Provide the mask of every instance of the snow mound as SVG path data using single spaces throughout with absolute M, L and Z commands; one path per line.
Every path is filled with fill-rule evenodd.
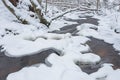
M 47 33 L 43 33 L 41 34 L 25 34 L 27 35 L 22 34 L 17 36 L 7 36 L 1 39 L 0 44 L 3 45 L 4 49 L 6 53 L 7 54 L 13 56 L 17 56 L 15 57 L 20 56 L 34 54 L 39 52 L 43 50 L 43 49 L 54 48 L 62 51 L 65 50 L 63 51 L 67 50 L 71 50 L 71 48 L 75 48 L 74 51 L 77 49 L 78 49 L 78 51 L 88 50 L 89 47 L 88 46 L 84 46 L 82 45 L 81 47 L 81 43 L 85 44 L 83 43 L 89 40 L 88 39 L 84 37 L 77 36 L 75 37 L 71 37 L 71 35 L 67 33 L 68 34 L 59 34 Z
M 81 59 L 80 57 L 80 62 L 84 63 L 85 64 L 89 63 L 88 64 L 90 63 L 93 64 L 97 63 L 102 59 L 97 55 L 96 55 L 93 53 L 85 53 L 87 54 L 82 54 Z

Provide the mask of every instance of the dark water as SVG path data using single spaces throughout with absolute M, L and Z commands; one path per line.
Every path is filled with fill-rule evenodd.
M 96 54 L 100 56 L 101 57 L 101 61 L 97 64 L 89 65 L 91 64 L 80 66 L 82 65 L 77 64 L 82 68 L 83 71 L 89 74 L 95 72 L 100 68 L 102 64 L 106 63 L 110 63 L 114 65 L 113 68 L 115 69 L 120 68 L 120 55 L 117 54 L 120 52 L 116 51 L 115 50 L 112 45 L 107 43 L 102 40 L 97 40 L 99 39 L 93 38 L 91 37 L 90 39 L 92 40 L 86 43 L 90 46 L 91 50 L 91 52 Z
M 14 58 L 16 57 L 9 57 L 4 54 L 4 52 L 0 52 L 0 80 L 5 80 L 9 73 L 12 73 L 18 71 L 24 67 L 33 65 L 39 63 L 45 63 L 45 59 L 52 53 L 55 53 L 60 56 L 60 52 L 54 49 L 49 49 L 44 51 L 43 51 L 39 53 L 32 55 L 31 55 L 20 57 Z M 100 56 L 102 60 L 100 61 L 101 64 L 100 65 L 99 63 L 95 65 L 82 65 L 84 66 L 80 65 L 80 66 L 84 72 L 88 73 L 89 74 L 94 72 L 98 70 L 101 66 L 101 65 L 102 64 L 105 63 L 110 63 L 114 64 L 114 69 L 120 68 L 120 57 L 117 53 L 119 52 L 117 51 L 115 51 L 112 46 L 111 44 L 106 43 L 102 40 L 100 40 L 93 38 L 89 38 L 92 40 L 86 43 L 90 46 L 90 47 L 92 51 L 90 51 Z
M 72 35 L 76 35 L 77 31 L 78 32 L 76 28 L 78 26 L 85 23 L 89 23 L 94 25 L 98 25 L 99 23 L 98 24 L 98 19 L 94 18 L 91 16 L 84 16 L 82 17 L 78 16 L 81 18 L 86 18 L 84 19 L 67 19 L 65 18 L 66 21 L 73 22 L 77 22 L 77 24 L 68 25 L 61 28 L 60 27 L 60 31 L 56 30 L 51 32 L 54 33 L 62 34 L 65 33 L 71 33 Z
M 101 61 L 104 63 L 111 63 L 115 65 L 113 66 L 116 70 L 116 68 L 120 68 L 120 55 L 117 54 L 120 52 L 116 51 L 115 50 L 112 45 L 113 44 L 109 44 L 103 41 L 104 40 L 99 40 L 94 38 L 90 38 L 91 40 L 92 41 L 88 42 L 88 44 L 92 50 L 92 52 L 100 56 L 102 59 Z
M 35 54 L 33 55 L 31 55 L 20 57 L 15 58 L 17 57 L 9 57 L 4 54 L 4 52 L 0 52 L 0 80 L 5 80 L 9 73 L 12 73 L 17 71 L 23 68 L 24 67 L 29 66 L 40 63 L 45 63 L 45 59 L 52 53 L 55 53 L 60 56 L 60 52 L 57 50 L 53 49 L 49 49 Z
M 81 64 L 77 63 L 76 64 L 81 67 L 83 71 L 89 74 L 94 72 L 98 70 L 101 66 L 103 63 L 110 63 L 114 64 L 113 68 L 115 69 L 120 68 L 120 56 L 118 54 L 119 52 L 114 49 L 111 44 L 106 43 L 102 40 L 96 39 L 91 37 L 90 39 L 92 40 L 86 43 L 90 46 L 91 50 L 91 52 L 96 54 L 100 56 L 101 58 L 101 59 L 100 63 L 96 64 L 86 64 L 82 65 L 84 64 L 80 65 Z M 71 19 L 64 19 L 67 21 L 73 22 L 77 22 L 77 24 L 68 25 L 61 28 L 60 31 L 52 31 L 55 33 L 60 33 L 58 34 L 64 33 L 68 33 L 68 32 L 72 34 L 73 36 L 76 35 L 77 31 L 78 32 L 76 28 L 77 26 L 82 24 L 87 23 L 95 25 L 96 25 L 100 24 L 98 22 L 99 20 L 95 18 L 94 18 L 91 16 L 83 16 L 81 17 L 80 15 L 80 18 L 87 18 L 85 19 L 75 19 L 77 20 Z
M 45 63 L 45 61 L 46 57 L 47 57 L 52 53 L 61 53 L 59 52 L 58 52 L 52 49 L 47 49 L 49 50 L 46 50 L 42 52 L 38 53 L 34 55 L 32 55 L 21 57 L 16 57 L 18 58 L 13 57 L 9 57 L 4 54 L 4 52 L 0 52 L 0 80 L 5 80 L 8 74 L 11 73 L 15 72 L 23 68 L 24 67 L 39 63 Z M 97 21 L 96 19 L 90 17 L 86 17 L 86 19 L 82 19 L 81 21 L 81 19 L 77 20 L 65 19 L 68 21 L 77 22 L 77 24 L 68 25 L 63 27 L 63 28 L 60 29 L 60 31 L 53 31 L 53 32 L 61 34 L 64 33 L 69 33 L 67 32 L 74 34 L 78 31 L 77 30 L 76 28 L 79 24 L 80 25 L 84 23 L 92 23 L 93 21 L 93 25 L 95 23 L 97 23 L 96 25 L 98 24 Z
M 0 52 L 0 80 L 5 80 L 8 74 L 11 73 L 15 72 L 19 70 L 24 67 L 33 65 L 39 63 L 45 63 L 46 56 L 47 58 L 51 53 L 55 53 L 60 56 L 60 54 L 61 52 L 54 49 L 49 49 L 35 54 L 34 55 L 30 55 L 21 57 L 14 58 L 16 57 L 9 57 L 4 54 L 4 52 Z M 92 73 L 98 70 L 99 69 L 101 64 L 106 63 L 110 63 L 114 64 L 114 69 L 119 68 L 120 68 L 120 56 L 116 53 L 119 53 L 113 49 L 112 45 L 109 44 L 104 42 L 104 41 L 93 38 L 89 38 L 92 40 L 86 43 L 90 46 L 91 50 L 91 52 L 92 52 L 100 56 L 103 59 L 100 62 L 100 63 L 93 65 L 84 65 L 82 66 L 81 64 L 80 66 L 84 72 L 88 73 Z M 75 20 L 71 19 L 64 19 L 68 21 L 77 22 L 77 24 L 68 25 L 63 27 L 63 28 L 60 29 L 60 31 L 52 31 L 52 33 L 57 33 L 59 34 L 68 33 L 68 32 L 72 34 L 72 35 L 76 35 L 77 31 L 76 27 L 79 25 L 80 25 L 84 23 L 88 23 L 96 25 L 100 24 L 98 23 L 98 19 L 93 18 L 90 16 L 85 16 L 81 18 L 87 18 L 85 19 L 79 19 Z M 79 64 L 77 64 L 78 65 L 79 67 Z

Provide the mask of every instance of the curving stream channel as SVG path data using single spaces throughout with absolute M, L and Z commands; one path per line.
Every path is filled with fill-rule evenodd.
M 47 49 L 47 50 L 37 53 L 33 55 L 29 55 L 21 57 L 10 57 L 6 56 L 4 52 L 0 52 L 0 80 L 5 80 L 8 75 L 9 74 L 17 71 L 23 68 L 24 67 L 29 66 L 40 63 L 45 63 L 45 59 L 52 53 L 55 53 L 60 56 L 59 52 L 60 53 L 58 50 L 52 49 Z
M 95 38 L 91 37 L 89 38 L 92 40 L 87 42 L 87 43 L 90 47 L 91 48 L 91 52 L 97 54 L 95 55 L 99 55 L 101 57 L 101 61 L 97 64 L 93 66 L 92 65 L 84 67 L 85 66 L 81 67 L 83 71 L 88 73 L 89 74 L 96 71 L 100 68 L 102 64 L 107 63 L 113 64 L 113 68 L 116 69 L 120 68 L 120 55 L 117 54 L 120 52 L 116 51 L 115 50 L 112 45 L 113 44 L 109 44 L 103 41 L 104 40 L 99 40 Z
M 35 54 L 34 55 L 30 55 L 21 57 L 9 57 L 4 54 L 4 52 L 0 52 L 0 80 L 6 80 L 7 75 L 9 74 L 17 71 L 24 67 L 29 66 L 40 63 L 45 63 L 45 59 L 52 53 L 55 53 L 60 56 L 60 52 L 54 49 L 49 49 Z M 95 53 L 100 56 L 102 60 L 101 59 L 100 64 L 96 64 L 96 67 L 88 66 L 87 67 L 83 66 L 81 67 L 83 71 L 89 74 L 90 73 L 97 71 L 100 67 L 101 64 L 106 63 L 110 63 L 114 64 L 114 69 L 119 68 L 120 68 L 120 56 L 117 54 L 118 52 L 114 50 L 114 49 L 111 44 L 105 43 L 104 41 L 100 40 L 90 37 L 91 41 L 87 42 L 87 43 L 90 47 L 92 52 Z M 76 35 L 77 31 L 76 27 L 79 25 L 83 24 L 84 23 L 88 23 L 96 25 L 100 24 L 98 23 L 98 19 L 93 18 L 90 16 L 85 16 L 86 19 L 77 19 L 79 20 L 66 19 L 64 20 L 75 22 L 77 22 L 77 24 L 68 25 L 63 27 L 63 28 L 60 29 L 60 31 L 53 31 L 50 33 L 56 33 L 60 34 L 64 33 L 68 33 L 68 32 L 72 34 L 73 36 Z M 79 64 L 78 65 L 79 67 Z

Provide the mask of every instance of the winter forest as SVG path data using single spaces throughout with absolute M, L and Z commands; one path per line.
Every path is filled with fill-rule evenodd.
M 0 80 L 120 80 L 120 0 L 0 0 Z

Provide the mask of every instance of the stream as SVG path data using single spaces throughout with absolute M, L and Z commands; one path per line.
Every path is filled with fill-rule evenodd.
M 97 71 L 102 65 L 102 64 L 107 63 L 113 64 L 113 68 L 116 69 L 120 68 L 120 55 L 117 54 L 120 52 L 116 51 L 115 50 L 112 45 L 113 44 L 109 44 L 103 41 L 104 40 L 99 40 L 95 38 L 91 37 L 89 38 L 92 40 L 87 42 L 87 43 L 90 47 L 91 48 L 91 52 L 95 54 L 100 56 L 101 57 L 101 61 L 99 63 L 92 66 L 93 65 L 84 66 L 86 67 L 82 66 L 81 68 L 83 71 L 88 73 L 89 74 Z
M 60 56 L 59 51 L 54 49 L 49 49 L 45 50 L 41 52 L 31 55 L 24 56 L 20 57 L 10 57 L 6 56 L 4 52 L 0 52 L 0 80 L 5 80 L 8 75 L 8 74 L 18 71 L 24 67 L 30 66 L 35 64 L 44 63 L 46 64 L 45 60 L 50 54 L 55 53 Z
M 52 53 L 55 53 L 60 56 L 59 52 L 57 50 L 53 49 L 50 49 L 43 51 L 35 54 L 21 57 L 9 57 L 4 54 L 4 52 L 0 52 L 0 80 L 5 80 L 8 75 L 8 74 L 18 71 L 24 67 L 29 66 L 40 63 L 45 63 L 45 59 Z M 91 52 L 92 52 L 100 56 L 101 58 L 100 64 L 101 62 L 101 64 L 106 63 L 110 63 L 114 64 L 113 68 L 115 69 L 120 68 L 120 55 L 116 54 L 119 53 L 113 48 L 111 44 L 106 43 L 102 40 L 99 40 L 92 37 L 89 38 L 92 40 L 86 43 L 90 46 L 91 50 Z M 87 19 L 79 19 L 75 20 L 71 19 L 64 19 L 67 21 L 73 22 L 77 22 L 77 24 L 68 25 L 61 28 L 60 27 L 60 31 L 53 31 L 49 33 L 56 33 L 61 34 L 66 33 L 70 33 L 74 36 L 75 36 L 77 32 L 78 32 L 76 28 L 77 26 L 82 24 L 84 23 L 88 23 L 96 25 L 100 24 L 98 23 L 98 19 L 92 18 L 92 16 L 86 16 L 82 17 Z M 85 72 L 89 74 L 94 72 L 98 70 L 99 69 L 101 65 L 98 64 L 98 66 L 93 68 L 92 66 L 88 66 L 86 67 L 82 66 L 81 69 Z

